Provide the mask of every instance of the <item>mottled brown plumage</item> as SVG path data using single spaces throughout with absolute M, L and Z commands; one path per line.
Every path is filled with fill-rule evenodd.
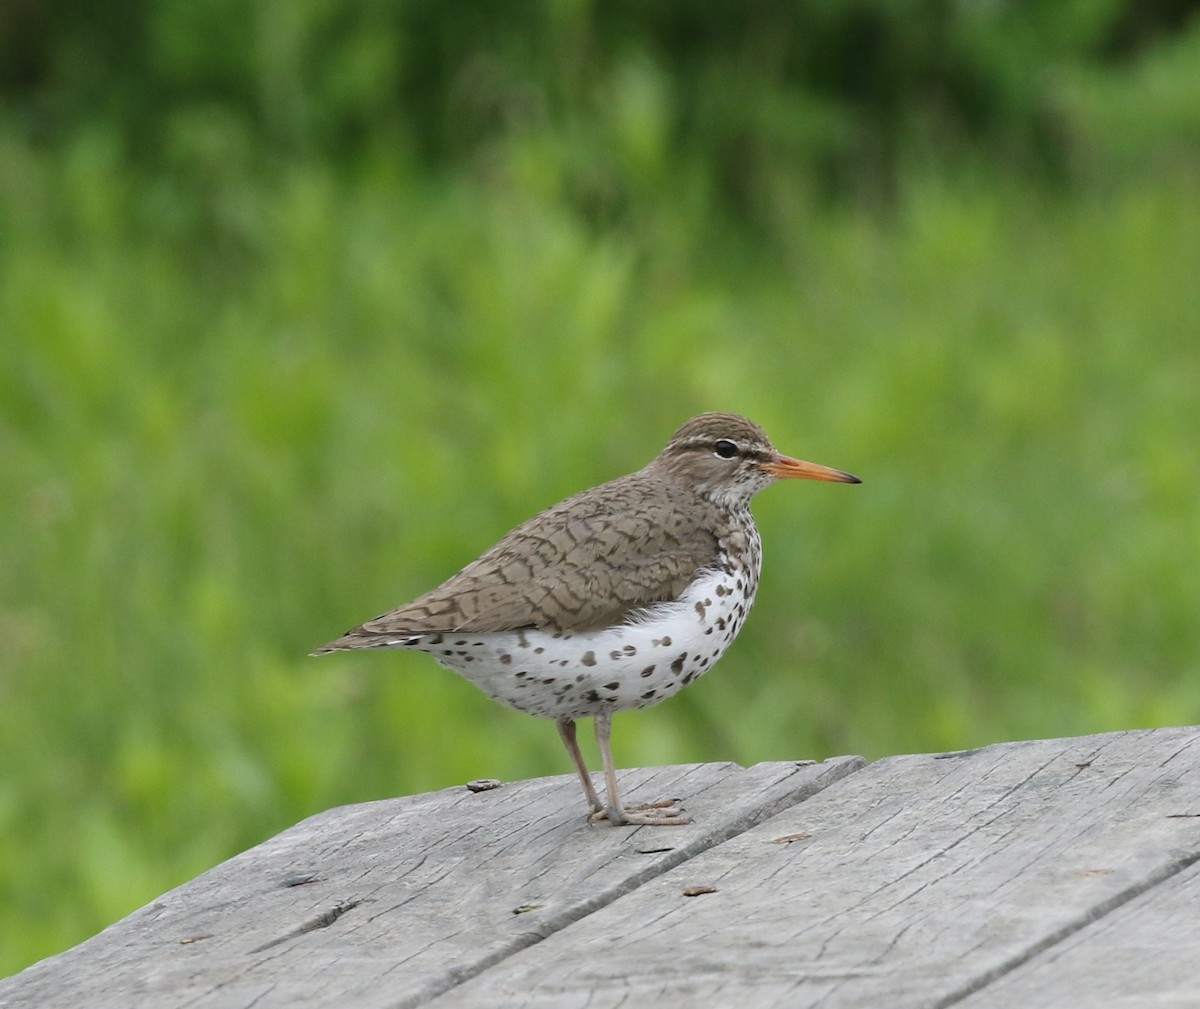
M 759 426 L 735 414 L 704 414 L 684 424 L 656 458 L 637 472 L 571 497 L 519 526 L 448 581 L 417 599 L 355 628 L 313 654 L 364 648 L 405 648 L 425 650 L 505 704 L 558 721 L 560 733 L 577 767 L 593 813 L 616 823 L 686 823 L 676 808 L 624 809 L 619 802 L 608 739 L 612 711 L 658 703 L 709 669 L 736 634 L 755 595 L 760 563 L 760 540 L 748 507 L 753 495 L 780 477 L 859 482 L 847 474 L 780 456 Z M 574 718 L 595 717 L 606 774 L 609 804 L 601 804 L 575 744 Z

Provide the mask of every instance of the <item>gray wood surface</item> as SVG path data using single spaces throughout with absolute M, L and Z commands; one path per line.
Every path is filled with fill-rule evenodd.
M 1118 1007 L 1122 1009 L 1178 1009 L 1200 1006 L 1200 865 L 1193 864 L 1176 876 L 1166 879 L 1041 952 L 1000 979 L 960 1003 L 962 1009 L 1058 1009 L 1062 1007 Z
M 0 1007 L 248 1007 L 319 1006 L 392 1007 L 416 1005 L 595 911 L 659 874 L 796 803 L 862 765 L 860 758 L 846 757 L 820 763 L 764 763 L 747 769 L 726 763 L 624 771 L 621 785 L 632 802 L 680 797 L 696 822 L 690 826 L 630 829 L 586 824 L 575 775 L 533 780 L 476 793 L 463 788 L 336 809 L 317 815 L 185 884 L 79 946 L 0 982 Z
M 904 1007 L 953 1005 L 1145 892 L 1177 889 L 1181 873 L 1200 853 L 1200 730 L 1193 728 L 1006 744 L 967 753 L 885 759 L 688 862 L 434 1001 L 431 1006 L 671 1006 Z M 1200 1004 L 1200 948 L 1180 951 L 1169 937 L 1172 925 L 1151 913 L 1164 960 L 1177 955 L 1170 991 L 1188 991 L 1191 1003 L 1144 1001 L 1145 1005 Z M 1117 1002 L 1077 997 L 1084 978 L 1060 976 L 1057 999 L 1029 1004 L 1023 991 L 974 1004 L 1019 1009 L 1032 1004 L 1096 1008 Z M 1091 954 L 1076 961 L 1085 974 L 1126 942 L 1119 930 L 1096 930 Z M 686 898 L 683 891 L 700 885 L 716 891 Z
M 338 809 L 314 817 L 165 895 L 87 942 L 0 983 L 0 1007 L 355 1007 L 612 1006 L 963 1007 L 967 1009 L 1200 1006 L 1200 823 L 1200 727 L 1001 744 L 963 753 L 894 757 L 866 766 L 854 757 L 819 764 L 701 765 L 624 772 L 632 801 L 680 796 L 697 822 L 688 827 L 621 829 L 584 824 L 573 777 L 533 780 L 479 793 L 459 789 Z

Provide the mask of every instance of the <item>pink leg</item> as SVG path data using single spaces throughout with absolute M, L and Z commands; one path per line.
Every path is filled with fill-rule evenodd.
M 587 767 L 577 743 L 575 722 L 568 718 L 558 718 L 556 724 L 561 738 L 576 767 L 589 806 L 591 815 L 602 812 L 604 808 L 594 787 Z
M 625 808 L 622 805 L 619 796 L 615 768 L 611 753 L 611 713 L 604 712 L 594 717 L 597 742 L 603 763 L 608 803 L 602 810 L 594 813 L 591 818 L 594 823 L 604 818 L 614 825 L 683 825 L 691 822 L 675 799 Z

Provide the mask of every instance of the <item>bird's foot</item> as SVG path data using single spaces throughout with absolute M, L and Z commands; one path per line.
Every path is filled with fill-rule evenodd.
M 614 826 L 639 825 L 669 826 L 690 824 L 693 820 L 685 814 L 678 798 L 651 803 L 645 803 L 623 808 L 612 806 L 592 812 L 589 818 L 589 823 L 597 823 L 606 820 Z

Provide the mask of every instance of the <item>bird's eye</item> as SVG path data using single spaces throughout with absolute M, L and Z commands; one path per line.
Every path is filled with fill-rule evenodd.
M 738 450 L 736 443 L 727 439 L 720 439 L 715 442 L 713 446 L 713 450 L 716 455 L 723 459 L 731 459 L 737 454 Z

